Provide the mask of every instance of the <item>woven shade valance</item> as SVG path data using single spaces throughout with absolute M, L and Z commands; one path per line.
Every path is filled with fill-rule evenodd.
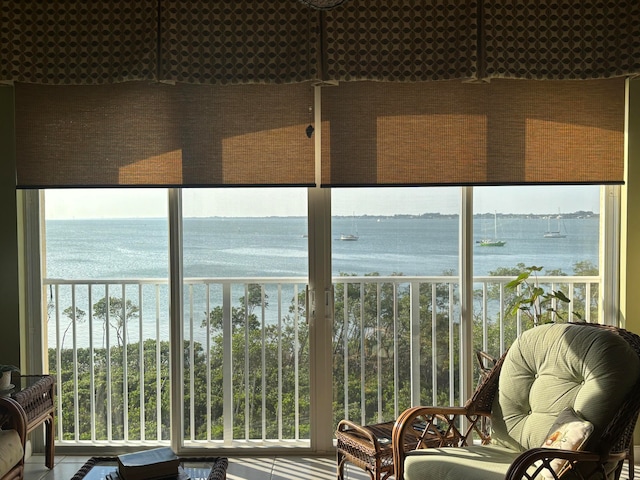
M 133 82 L 100 86 L 48 86 L 16 84 L 16 142 L 17 186 L 23 188 L 93 186 L 208 186 L 312 185 L 314 181 L 314 141 L 306 133 L 313 116 L 313 89 L 309 84 L 224 86 L 170 85 Z
M 322 25 L 324 34 L 323 73 L 325 79 L 341 81 L 367 80 L 386 81 L 420 81 L 477 78 L 477 45 L 478 7 L 475 1 L 432 0 L 428 1 L 402 0 L 349 0 L 345 4 L 326 13 Z
M 364 80 L 401 82 L 464 79 L 516 78 L 523 79 L 590 79 L 640 74 L 640 3 L 636 0 L 500 0 L 346 0 L 332 9 L 319 10 L 299 0 L 143 0 L 134 2 L 122 0 L 0 0 L 0 81 L 66 85 L 111 83 L 135 80 L 174 81 L 195 84 L 293 83 L 311 81 L 353 81 Z
M 161 66 L 159 75 L 161 79 L 197 84 L 289 83 L 317 79 L 319 75 L 318 67 L 319 43 L 318 12 L 297 1 L 266 0 L 161 0 L 161 41 L 160 50 Z
M 483 41 L 481 48 L 483 56 L 481 77 L 490 78 L 551 79 L 578 79 L 605 78 L 640 73 L 640 2 L 636 0 L 535 0 L 483 0 Z
M 324 186 L 385 185 L 488 185 L 534 183 L 622 183 L 624 171 L 624 130 L 625 94 L 624 79 L 613 79 L 583 82 L 550 82 L 497 80 L 487 84 L 472 84 L 457 82 L 433 82 L 420 84 L 348 83 L 323 89 L 322 111 L 323 115 L 322 182 Z
M 46 84 L 100 84 L 136 80 L 157 80 L 158 14 L 158 0 L 139 0 L 134 2 L 129 0 L 53 0 L 49 1 L 33 0 L 0 0 L 0 81 L 10 81 Z

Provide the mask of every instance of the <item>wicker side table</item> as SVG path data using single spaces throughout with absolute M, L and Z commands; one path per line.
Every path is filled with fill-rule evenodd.
M 16 389 L 11 395 L 23 408 L 27 417 L 27 433 L 32 432 L 35 428 L 44 423 L 46 436 L 45 439 L 45 464 L 50 470 L 54 465 L 54 412 L 55 380 L 53 376 L 47 375 L 27 375 L 23 376 L 15 377 L 17 381 Z
M 394 474 L 392 439 L 392 432 L 395 422 L 393 421 L 362 426 L 348 420 L 341 420 L 338 425 L 335 435 L 337 439 L 337 479 L 344 480 L 344 464 L 348 461 L 367 472 L 373 480 L 385 480 Z M 428 447 L 439 447 L 445 441 L 452 441 L 448 436 L 445 440 L 440 434 L 424 433 L 424 427 L 417 424 L 416 430 L 422 432 L 414 437 L 407 438 L 404 444 L 406 450 L 414 450 L 418 443 L 418 438 L 422 436 L 421 445 Z

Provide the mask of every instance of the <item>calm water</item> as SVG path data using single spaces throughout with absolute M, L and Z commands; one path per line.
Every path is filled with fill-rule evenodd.
M 307 257 L 306 218 L 220 218 L 192 219 L 184 221 L 184 273 L 186 277 L 306 276 L 308 272 Z M 56 220 L 47 222 L 47 277 L 71 279 L 130 278 L 166 277 L 168 272 L 167 239 L 167 223 L 164 219 Z M 406 275 L 439 275 L 446 271 L 458 272 L 458 219 L 388 218 L 362 217 L 355 220 L 348 218 L 334 218 L 332 247 L 334 275 L 341 272 L 359 274 L 377 272 L 383 275 L 402 273 Z M 498 237 L 508 243 L 503 247 L 474 247 L 474 275 L 485 275 L 496 268 L 514 266 L 518 263 L 542 265 L 547 269 L 560 269 L 569 274 L 573 274 L 573 265 L 580 260 L 598 264 L 598 244 L 599 218 L 594 218 L 564 219 L 561 227 L 567 238 L 546 239 L 542 236 L 548 225 L 544 219 L 508 218 L 499 220 Z M 474 224 L 475 240 L 494 236 L 494 219 L 476 219 Z M 339 241 L 340 233 L 355 233 L 359 234 L 359 240 L 353 242 Z
M 305 218 L 222 218 L 196 219 L 184 220 L 184 277 L 306 277 L 308 273 L 306 223 Z M 47 277 L 67 280 L 168 278 L 168 231 L 166 219 L 119 220 L 91 220 L 47 221 Z M 333 221 L 333 274 L 345 273 L 362 275 L 374 272 L 384 275 L 399 273 L 406 275 L 440 275 L 458 271 L 458 220 L 442 218 L 384 218 L 365 217 L 357 219 L 338 218 Z M 485 275 L 499 267 L 513 267 L 520 262 L 574 274 L 573 265 L 579 261 L 598 262 L 598 218 L 566 219 L 563 226 L 567 238 L 551 239 L 542 238 L 548 222 L 541 219 L 508 218 L 499 220 L 498 237 L 507 242 L 504 247 L 474 247 L 474 275 Z M 160 288 L 158 311 L 156 307 L 154 286 L 145 286 L 143 291 L 142 324 L 132 323 L 126 332 L 130 342 L 138 341 L 141 327 L 143 339 L 155 336 L 156 325 L 160 325 L 161 339 L 169 336 L 167 286 Z M 194 287 L 193 308 L 185 310 L 185 323 L 193 322 L 196 339 L 203 341 L 205 333 L 200 327 L 206 316 L 206 296 L 202 287 Z M 69 348 L 73 333 L 69 316 L 62 313 L 71 303 L 71 287 L 61 287 L 58 293 L 60 307 L 59 334 L 65 338 L 64 346 Z M 87 347 L 90 334 L 96 345 L 105 345 L 104 324 L 97 319 L 92 335 L 84 322 L 79 322 L 75 334 L 78 345 Z M 475 219 L 475 240 L 494 235 L 494 219 Z M 91 310 L 86 287 L 79 287 L 75 293 L 76 306 L 88 314 Z M 49 321 L 49 346 L 56 345 L 56 319 L 52 316 Z M 92 304 L 107 295 L 103 285 L 92 289 Z M 135 286 L 128 286 L 125 295 L 136 303 L 139 292 Z M 339 241 L 340 233 L 357 233 L 358 241 Z M 122 297 L 122 287 L 110 287 L 109 297 Z M 221 293 L 212 289 L 211 297 L 212 306 L 221 300 Z M 267 312 L 268 321 L 276 321 L 276 310 Z M 118 336 L 112 328 L 109 333 L 112 344 Z M 54 299 L 53 290 L 49 290 L 50 302 Z M 234 296 L 236 302 L 243 291 Z M 271 291 L 272 299 L 278 294 Z

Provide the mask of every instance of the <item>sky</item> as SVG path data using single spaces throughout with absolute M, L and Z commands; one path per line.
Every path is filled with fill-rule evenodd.
M 63 190 L 46 190 L 45 195 L 46 219 L 130 218 L 167 217 L 167 189 L 67 189 Z M 190 217 L 233 216 L 307 216 L 306 188 L 230 189 L 183 189 L 183 216 Z M 372 188 L 332 189 L 332 215 L 344 216 L 440 213 L 450 214 L 459 212 L 460 190 L 454 187 L 424 188 L 409 187 L 405 188 Z M 581 210 L 599 212 L 600 195 L 598 186 L 547 186 L 529 187 L 518 186 L 514 187 L 475 187 L 474 192 L 475 213 L 487 213 L 492 212 L 522 214 L 568 213 Z

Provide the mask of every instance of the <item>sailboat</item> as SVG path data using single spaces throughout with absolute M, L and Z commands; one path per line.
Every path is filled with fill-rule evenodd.
M 340 238 L 338 238 L 342 241 L 356 241 L 360 238 L 359 237 L 357 230 L 357 226 L 355 224 L 355 220 L 353 217 L 352 221 L 352 225 L 354 233 L 346 233 L 348 234 L 341 233 Z
M 507 241 L 498 240 L 497 231 L 497 214 L 498 213 L 494 212 L 494 237 L 491 239 L 483 239 L 478 242 L 480 246 L 495 247 L 501 247 L 505 245 Z
M 566 238 L 567 235 L 561 232 L 560 227 L 561 216 L 560 214 L 556 216 L 557 222 L 557 230 L 551 230 L 551 214 L 547 218 L 548 222 L 548 226 L 547 230 L 543 235 L 544 238 Z

